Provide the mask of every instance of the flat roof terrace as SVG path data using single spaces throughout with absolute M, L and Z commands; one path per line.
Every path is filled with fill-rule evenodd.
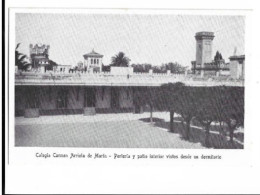
M 127 75 L 116 75 L 109 72 L 92 73 L 84 72 L 69 73 L 49 72 L 44 73 L 32 72 L 20 72 L 15 74 L 15 85 L 49 85 L 60 86 L 58 85 L 73 86 L 159 86 L 166 83 L 172 83 L 181 82 L 188 86 L 223 86 L 221 85 L 230 86 L 244 86 L 244 80 L 239 80 L 233 79 L 227 76 L 210 76 L 202 77 L 198 75 L 186 74 L 182 74 L 152 73 L 154 74 L 146 73 L 135 73 Z

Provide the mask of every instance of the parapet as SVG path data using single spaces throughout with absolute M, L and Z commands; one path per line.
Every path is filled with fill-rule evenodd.
M 211 32 L 204 31 L 200 32 L 197 32 L 195 35 L 196 40 L 208 39 L 213 40 L 215 36 L 214 37 L 214 32 Z

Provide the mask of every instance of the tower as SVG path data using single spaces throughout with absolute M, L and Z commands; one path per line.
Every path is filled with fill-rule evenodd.
M 94 50 L 93 48 L 92 52 L 88 53 L 84 55 L 83 54 L 84 60 L 84 67 L 87 67 L 87 70 L 90 71 L 100 72 L 102 69 L 102 61 L 103 55 L 100 54 L 94 51 Z
M 203 65 L 206 63 L 211 63 L 212 61 L 212 41 L 214 38 L 214 33 L 212 32 L 207 32 L 203 31 L 205 32 L 198 32 L 195 34 L 196 44 L 196 64 L 193 65 L 197 66 L 193 68 L 201 70 L 199 71 L 203 77 L 204 74 L 204 70 L 203 70 L 205 66 Z
M 32 66 L 32 68 L 37 68 L 35 69 L 41 68 L 45 69 L 45 66 L 49 65 L 49 50 L 50 46 L 49 45 L 41 44 L 34 44 L 36 45 L 30 44 L 29 47 L 30 54 L 30 58 Z

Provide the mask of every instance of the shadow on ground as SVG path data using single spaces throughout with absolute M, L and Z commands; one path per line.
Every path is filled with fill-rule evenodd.
M 227 133 L 222 134 L 218 134 L 217 131 L 218 131 L 218 127 L 214 125 L 210 134 L 209 141 L 210 145 L 209 148 L 220 149 L 243 149 L 243 145 L 234 141 L 233 145 L 230 141 L 229 141 L 225 135 Z M 197 143 L 201 143 L 204 147 L 206 147 L 205 142 L 205 131 L 200 128 L 192 127 L 191 126 L 190 131 L 189 142 Z M 174 122 L 174 133 L 176 133 L 180 135 L 182 140 L 186 140 L 184 139 L 185 135 L 185 126 L 182 122 L 176 118 L 174 120 L 178 120 Z M 153 125 L 157 127 L 163 128 L 169 130 L 170 124 L 171 123 L 167 122 L 163 119 L 157 118 L 153 118 Z M 243 134 L 242 136 L 240 132 L 234 136 L 243 142 Z M 142 118 L 138 120 L 148 123 L 150 122 L 150 118 Z M 168 133 L 173 133 L 169 131 L 168 131 Z

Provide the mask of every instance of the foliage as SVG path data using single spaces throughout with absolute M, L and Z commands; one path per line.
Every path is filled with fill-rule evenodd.
M 18 43 L 15 50 L 15 65 L 18 66 L 19 71 L 20 70 L 27 70 L 28 66 L 29 68 L 30 63 L 25 60 L 27 57 L 26 55 L 19 52 L 18 49 L 21 43 Z
M 168 63 L 163 65 L 164 67 L 165 65 L 166 70 L 170 70 L 172 74 L 173 73 L 185 73 L 185 72 L 187 68 L 188 67 L 185 67 L 176 62 L 175 63 L 171 62 Z
M 161 92 L 157 92 L 156 98 L 155 105 L 162 110 L 170 111 L 170 125 L 173 125 L 173 121 L 172 119 L 174 112 L 175 112 L 181 115 L 186 124 L 186 133 L 185 138 L 189 139 L 190 124 L 193 118 L 196 118 L 206 130 L 206 134 L 205 143 L 208 147 L 209 139 L 210 126 L 213 121 L 224 122 L 227 124 L 229 130 L 230 136 L 230 141 L 233 142 L 234 131 L 238 126 L 243 126 L 244 118 L 244 87 L 226 87 L 222 86 L 216 87 L 193 87 L 185 86 L 181 83 L 170 83 L 161 86 L 160 91 Z
M 153 119 L 152 117 L 153 111 L 156 106 L 156 101 L 160 95 L 159 91 L 156 88 L 152 87 L 147 87 L 145 88 L 140 89 L 136 88 L 134 91 L 134 104 L 140 106 L 148 105 L 150 108 L 150 121 L 151 123 Z
M 217 106 L 215 107 L 217 115 L 218 121 L 221 121 L 226 123 L 229 129 L 230 141 L 233 142 L 234 130 L 239 127 L 244 125 L 244 88 L 242 87 L 229 87 L 221 86 L 223 87 L 218 87 L 215 94 L 215 102 Z
M 132 64 L 131 66 L 133 67 L 133 71 L 136 72 L 144 72 L 148 73 L 149 71 L 152 67 L 152 65 L 150 64 Z
M 47 65 L 46 66 L 46 70 L 53 70 L 55 66 L 59 65 L 55 62 L 51 60 L 49 60 L 49 64 Z
M 136 72 L 144 72 L 148 73 L 150 69 L 152 69 L 154 73 L 166 73 L 168 69 L 169 71 L 170 69 L 171 73 L 184 73 L 186 71 L 187 67 L 185 67 L 176 62 L 168 62 L 170 63 L 163 64 L 160 66 L 154 66 L 150 64 L 144 63 L 146 64 L 134 64 L 130 65 L 133 67 L 135 73 Z
M 102 72 L 110 72 L 110 65 L 106 66 L 103 64 L 102 65 Z
M 184 89 L 184 84 L 180 82 L 176 83 L 170 83 L 162 85 L 160 89 L 160 94 L 157 99 L 157 108 L 161 109 L 162 110 L 168 110 L 170 113 L 170 131 L 173 132 L 174 132 L 174 114 L 176 110 L 180 110 L 179 108 L 181 99 L 180 101 L 181 96 L 178 94 L 181 94 L 183 89 Z
M 129 65 L 130 60 L 123 52 L 119 52 L 119 53 L 111 58 L 111 66 L 124 67 L 128 67 Z
M 222 56 L 222 54 L 218 51 L 217 51 L 214 58 L 214 61 L 218 61 L 223 59 Z

